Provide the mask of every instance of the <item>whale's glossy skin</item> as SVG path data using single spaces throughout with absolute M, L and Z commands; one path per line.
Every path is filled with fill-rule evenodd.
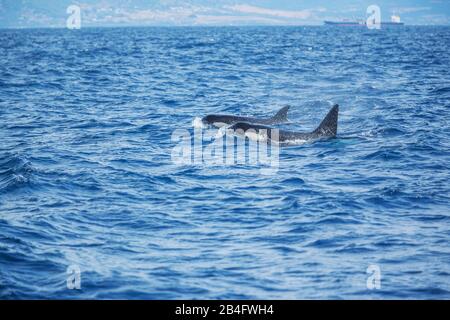
M 290 106 L 286 106 L 279 110 L 273 117 L 269 118 L 263 118 L 249 117 L 229 115 L 214 114 L 205 116 L 201 121 L 205 124 L 214 126 L 218 128 L 228 125 L 231 125 L 240 122 L 269 125 L 285 123 L 288 122 L 287 117 L 287 113 Z
M 245 122 L 239 122 L 234 124 L 228 128 L 238 134 L 249 136 L 248 133 L 255 133 L 267 136 L 268 140 L 276 141 L 282 144 L 288 144 L 289 142 L 314 140 L 335 137 L 337 133 L 337 127 L 339 107 L 336 103 L 331 109 L 318 127 L 313 132 L 299 132 L 283 130 L 279 130 L 265 125 Z

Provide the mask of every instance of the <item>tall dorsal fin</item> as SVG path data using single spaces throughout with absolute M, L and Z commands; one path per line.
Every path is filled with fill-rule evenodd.
M 339 105 L 335 104 L 330 110 L 321 123 L 313 132 L 313 133 L 322 135 L 323 136 L 332 136 L 332 137 L 336 136 L 337 132 L 338 115 L 339 109 Z
M 288 122 L 287 115 L 288 109 L 289 111 L 290 106 L 286 106 L 282 108 L 271 118 L 272 121 L 280 123 L 287 122 Z

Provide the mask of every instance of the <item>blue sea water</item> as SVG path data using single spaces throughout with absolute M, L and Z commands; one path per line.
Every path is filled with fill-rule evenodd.
M 11 299 L 104 298 L 144 299 L 316 299 L 431 299 L 450 298 L 450 124 L 450 27 L 407 27 L 376 30 L 320 27 L 139 28 L 0 30 L 0 298 Z M 267 116 L 291 104 L 289 130 L 313 130 L 334 102 L 341 106 L 337 139 L 282 148 L 278 172 L 263 176 L 255 165 L 175 165 L 170 156 L 174 146 L 171 136 L 176 128 L 192 130 L 192 120 L 210 113 L 223 113 Z M 68 266 L 79 268 L 82 288 L 73 290 L 67 288 Z M 367 284 L 371 264 L 380 269 L 380 289 L 370 289 Z

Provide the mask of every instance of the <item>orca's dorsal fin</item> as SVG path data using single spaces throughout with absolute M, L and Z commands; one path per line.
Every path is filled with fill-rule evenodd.
M 336 136 L 337 132 L 338 115 L 339 109 L 339 105 L 335 104 L 330 110 L 326 116 L 322 121 L 318 127 L 312 132 L 323 136 L 332 136 L 332 137 Z
M 288 122 L 287 115 L 288 109 L 289 111 L 290 106 L 286 106 L 282 108 L 270 119 L 274 122 L 282 123 L 284 122 Z

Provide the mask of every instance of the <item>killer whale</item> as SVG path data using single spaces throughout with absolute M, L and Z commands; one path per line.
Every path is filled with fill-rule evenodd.
M 228 127 L 228 129 L 239 135 L 244 135 L 250 138 L 254 138 L 255 135 L 263 136 L 267 138 L 268 141 L 273 141 L 282 144 L 295 144 L 296 142 L 332 138 L 336 136 L 337 132 L 339 105 L 335 104 L 328 113 L 317 128 L 311 132 L 299 132 L 275 129 L 266 125 L 244 122 L 238 122 Z
M 287 115 L 288 109 L 289 111 L 290 106 L 285 106 L 278 111 L 273 117 L 264 119 L 260 118 L 239 116 L 228 115 L 214 114 L 205 116 L 201 120 L 203 124 L 211 125 L 215 127 L 220 128 L 227 125 L 231 125 L 235 123 L 240 122 L 259 124 L 268 125 L 285 123 L 288 122 Z

